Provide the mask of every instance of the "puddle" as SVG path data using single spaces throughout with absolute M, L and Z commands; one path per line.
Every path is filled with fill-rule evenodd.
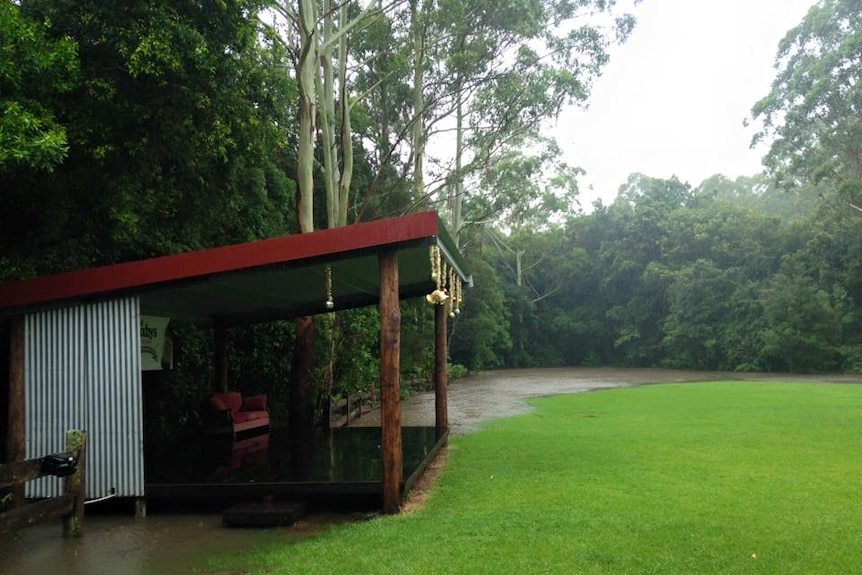
M 138 575 L 206 573 L 207 558 L 217 553 L 251 547 L 286 536 L 287 528 L 278 528 L 259 530 L 222 528 L 220 514 L 206 515 L 162 515 L 136 519 L 127 515 L 89 516 L 85 519 L 83 536 L 75 539 L 63 539 L 61 521 L 53 521 L 27 529 L 15 536 L 0 539 L 0 573 L 7 575 L 55 574 L 74 575 L 110 574 L 115 575 Z

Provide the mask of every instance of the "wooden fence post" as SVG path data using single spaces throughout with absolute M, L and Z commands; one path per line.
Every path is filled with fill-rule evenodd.
M 73 454 L 76 458 L 77 464 L 75 472 L 66 478 L 64 484 L 65 494 L 72 496 L 74 501 L 72 511 L 63 518 L 63 537 L 77 537 L 81 535 L 84 512 L 84 508 L 86 493 L 86 444 L 87 432 L 82 430 L 68 430 L 66 436 L 66 451 Z
M 10 331 L 9 354 L 10 354 L 7 432 L 7 446 L 6 461 L 11 462 L 24 461 L 26 454 L 25 429 L 25 318 L 22 314 L 12 318 L 10 322 Z M 24 483 L 18 483 L 10 487 L 12 496 L 11 507 L 18 507 L 24 503 L 25 492 Z

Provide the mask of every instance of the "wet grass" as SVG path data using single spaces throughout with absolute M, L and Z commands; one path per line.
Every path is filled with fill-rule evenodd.
M 849 573 L 862 571 L 859 543 L 862 534 L 862 462 L 862 385 L 719 383 L 650 386 L 539 399 L 532 414 L 491 423 L 478 433 L 453 439 L 449 463 L 426 505 L 416 513 L 333 527 L 320 536 L 291 545 L 262 548 L 215 559 L 210 567 L 254 573 L 417 573 L 571 573 L 594 574 L 649 573 Z

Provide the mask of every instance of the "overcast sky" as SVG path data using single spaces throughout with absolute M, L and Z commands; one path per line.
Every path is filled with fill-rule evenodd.
M 754 103 L 768 93 L 774 74 L 773 64 L 779 41 L 787 31 L 798 24 L 815 0 L 647 0 L 633 9 L 639 21 L 627 44 L 613 49 L 610 63 L 594 87 L 588 111 L 572 110 L 563 113 L 554 131 L 569 163 L 584 168 L 588 173 L 580 181 L 582 207 L 589 212 L 596 197 L 609 205 L 630 173 L 641 172 L 652 177 L 670 178 L 673 174 L 695 186 L 715 172 L 734 177 L 759 173 L 764 149 L 748 149 L 754 129 L 742 126 Z

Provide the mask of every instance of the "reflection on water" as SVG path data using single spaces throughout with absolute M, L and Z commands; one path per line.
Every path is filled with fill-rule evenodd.
M 0 574 L 7 575 L 55 574 L 72 575 L 140 575 L 206 573 L 207 558 L 218 553 L 241 549 L 284 538 L 286 531 L 282 529 L 229 529 L 221 527 L 221 515 L 162 515 L 136 519 L 130 515 L 86 517 L 83 537 L 75 539 L 63 539 L 60 521 L 45 523 L 26 530 L 14 538 L 0 539 Z
M 79 575 L 102 574 L 133 575 L 207 573 L 207 557 L 270 542 L 286 542 L 302 536 L 302 526 L 261 529 L 233 529 L 221 527 L 221 514 L 152 514 L 144 518 L 134 518 L 130 509 L 119 515 L 94 515 L 88 505 L 82 538 L 64 540 L 60 521 L 53 521 L 30 528 L 15 537 L 0 538 L 0 575 L 61 574 Z M 379 482 L 381 478 L 380 428 L 345 428 L 332 433 L 323 433 L 299 445 L 291 443 L 285 430 L 275 429 L 263 434 L 232 437 L 197 436 L 181 438 L 167 444 L 146 446 L 146 483 L 182 484 L 309 481 L 319 483 Z M 404 427 L 402 437 L 405 478 L 417 470 L 434 449 L 437 439 L 434 427 Z
M 276 428 L 267 433 L 237 437 L 235 441 L 231 436 L 191 436 L 159 445 L 148 445 L 146 456 L 146 484 L 276 482 L 302 482 L 329 483 L 381 481 L 382 466 L 379 428 L 352 427 L 317 435 L 299 442 L 291 442 L 286 429 Z M 434 449 L 437 439 L 434 427 L 404 427 L 402 431 L 403 464 L 405 477 L 414 472 Z

